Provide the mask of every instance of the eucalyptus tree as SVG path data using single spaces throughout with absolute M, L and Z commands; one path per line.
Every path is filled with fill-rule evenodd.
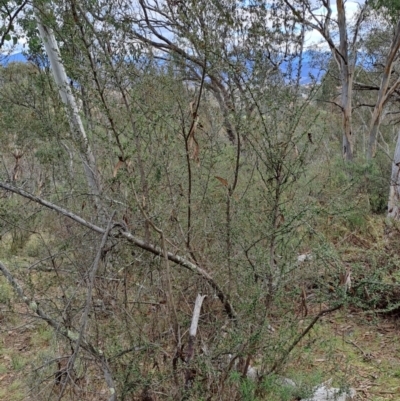
M 244 3 L 235 1 L 222 1 L 156 2 L 140 0 L 137 5 L 126 4 L 124 8 L 132 11 L 123 17 L 129 21 L 131 28 L 128 32 L 129 40 L 137 42 L 148 49 L 160 60 L 172 62 L 184 80 L 198 89 L 198 98 L 193 104 L 192 116 L 193 122 L 185 138 L 187 151 L 194 144 L 196 154 L 196 138 L 195 134 L 202 91 L 206 92 L 215 99 L 222 113 L 224 130 L 231 143 L 236 147 L 236 159 L 233 166 L 233 175 L 226 181 L 227 192 L 226 217 L 227 230 L 226 257 L 229 265 L 232 254 L 231 249 L 230 227 L 232 219 L 231 201 L 238 182 L 243 142 L 250 138 L 250 120 L 267 111 L 256 110 L 259 102 L 276 82 L 284 83 L 279 68 L 284 61 L 289 62 L 301 48 L 303 36 L 288 19 L 284 11 L 274 9 L 262 1 L 252 1 Z M 189 200 L 188 211 L 187 242 L 189 247 L 191 233 Z M 271 137 L 266 138 L 272 148 L 275 145 Z M 117 14 L 115 23 L 121 23 Z M 189 185 L 188 192 L 189 199 L 191 190 Z
M 400 38 L 400 8 L 397 2 L 386 0 L 378 0 L 373 2 L 373 6 L 377 13 L 385 22 L 381 24 L 392 34 L 390 45 L 385 49 L 386 57 L 382 60 L 383 66 L 383 70 L 378 95 L 371 120 L 368 156 L 370 158 L 375 156 L 377 143 L 377 137 L 384 109 L 392 98 L 397 94 L 400 83 L 400 78 L 395 70 L 399 60 Z M 399 220 L 400 218 L 400 136 L 398 133 L 394 155 L 392 161 L 392 170 L 390 180 L 390 187 L 388 205 L 388 217 Z
M 240 136 L 231 115 L 241 108 L 245 115 L 250 116 L 254 109 L 249 93 L 249 86 L 263 88 L 268 87 L 268 81 L 277 77 L 280 65 L 295 56 L 301 43 L 301 36 L 280 11 L 274 10 L 262 1 L 252 1 L 244 3 L 234 1 L 188 2 L 172 1 L 163 3 L 140 0 L 136 6 L 125 5 L 131 9 L 130 15 L 125 17 L 130 21 L 132 30 L 129 34 L 130 38 L 151 49 L 160 59 L 173 60 L 182 73 L 184 79 L 198 86 L 200 85 L 213 94 L 223 113 L 226 133 L 232 143 L 240 141 Z
M 392 171 L 389 181 L 388 217 L 398 220 L 400 216 L 399 211 L 399 172 L 400 142 L 398 137 L 393 156 L 388 153 L 390 149 L 387 143 L 384 143 L 384 135 L 379 136 L 383 139 L 378 139 L 381 124 L 395 126 L 398 122 L 397 116 L 399 88 L 400 80 L 398 72 L 400 41 L 400 21 L 394 21 L 386 16 L 384 23 L 382 20 L 377 32 L 371 32 L 370 40 L 366 44 L 374 62 L 374 66 L 371 75 L 378 75 L 381 80 L 377 82 L 372 79 L 370 83 L 364 85 L 356 83 L 360 89 L 372 89 L 378 92 L 371 116 L 369 131 L 369 140 L 367 152 L 367 157 L 370 160 L 376 156 L 378 143 L 383 148 L 388 158 L 392 160 Z M 390 138 L 389 143 L 392 143 L 394 138 Z M 382 9 L 379 14 L 382 19 Z
M 343 117 L 343 130 L 342 153 L 345 159 L 352 160 L 354 155 L 354 146 L 355 140 L 352 127 L 352 106 L 354 74 L 357 63 L 359 50 L 361 45 L 360 38 L 363 33 L 363 25 L 367 18 L 368 1 L 361 2 L 355 16 L 350 17 L 349 12 L 346 8 L 345 1 L 341 0 L 334 2 L 321 0 L 321 1 L 298 0 L 294 1 L 285 0 L 279 4 L 285 4 L 287 8 L 291 10 L 293 19 L 300 24 L 304 24 L 309 29 L 317 31 L 322 37 L 328 46 L 339 68 L 341 89 L 340 105 Z M 338 33 L 338 40 L 336 41 L 336 33 Z
M 399 11 L 389 2 L 381 1 L 377 1 L 374 5 L 379 20 L 381 24 L 380 30 L 392 32 L 392 38 L 389 46 L 385 45 L 381 47 L 380 51 L 385 50 L 385 60 L 378 60 L 377 63 L 382 61 L 383 65 L 382 75 L 380 85 L 376 102 L 371 119 L 369 137 L 368 158 L 375 157 L 377 142 L 377 136 L 382 115 L 385 106 L 396 91 L 400 84 L 400 78 L 393 80 L 393 70 L 395 65 L 398 61 L 400 45 L 400 26 Z
M 82 123 L 77 104 L 68 79 L 61 57 L 60 51 L 51 26 L 47 22 L 51 16 L 47 7 L 39 2 L 33 2 L 33 11 L 37 24 L 38 31 L 50 63 L 51 69 L 54 79 L 59 91 L 60 97 L 65 106 L 65 111 L 67 115 L 70 126 L 72 138 L 77 144 L 82 161 L 88 186 L 93 195 L 94 201 L 100 213 L 104 213 L 100 202 L 101 188 L 100 178 L 95 158 L 88 140 L 88 136 Z

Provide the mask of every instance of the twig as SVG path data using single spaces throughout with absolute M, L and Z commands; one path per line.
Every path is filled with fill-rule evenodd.
M 14 277 L 4 264 L 0 262 L 0 270 L 14 289 L 14 290 L 27 306 L 42 319 L 47 322 L 50 326 L 54 328 L 56 332 L 60 334 L 70 340 L 74 341 L 78 338 L 78 333 L 72 331 L 67 329 L 59 322 L 49 316 L 41 309 L 39 305 L 34 299 L 30 299 L 25 295 L 23 290 Z M 82 339 L 81 344 L 82 348 L 83 348 L 91 354 L 98 357 L 98 351 L 89 343 L 84 339 Z
M 347 343 L 354 346 L 355 347 L 362 353 L 364 359 L 369 359 L 371 358 L 371 354 L 367 353 L 358 345 L 354 342 L 350 340 L 343 340 Z
M 169 261 L 168 254 L 164 232 L 158 227 L 155 224 L 147 214 L 145 209 L 141 203 L 138 196 L 135 188 L 132 183 L 133 190 L 135 197 L 137 203 L 143 216 L 150 226 L 159 234 L 161 238 L 162 250 L 162 255 L 164 259 L 164 262 L 167 279 L 167 301 L 168 307 L 172 315 L 173 319 L 173 329 L 176 342 L 177 352 L 180 346 L 180 333 L 179 322 L 172 291 L 172 284 Z M 150 241 L 146 241 L 147 244 Z
M 195 303 L 191 324 L 189 331 L 189 341 L 188 350 L 186 358 L 186 363 L 189 364 L 193 356 L 194 346 L 195 337 L 196 337 L 199 318 L 202 305 L 203 302 L 206 297 L 206 295 L 202 295 L 198 294 Z
M 276 361 L 272 367 L 269 372 L 269 374 L 274 373 L 282 364 L 291 352 L 306 334 L 310 331 L 320 318 L 326 314 L 330 313 L 339 309 L 344 305 L 340 304 L 328 309 L 323 310 L 316 315 L 304 331 L 295 339 L 291 345 L 283 354 L 281 358 Z
M 108 386 L 111 395 L 108 401 L 117 401 L 117 396 L 116 396 L 114 380 L 113 380 L 112 376 L 107 360 L 104 355 L 101 355 L 100 358 L 102 366 L 103 372 L 107 386 Z
M 124 350 L 108 358 L 108 362 L 109 361 L 120 358 L 122 356 L 132 352 L 138 352 L 152 348 L 155 348 L 160 346 L 157 344 L 148 344 L 150 345 L 140 346 L 134 346 Z
M 0 262 L 0 270 L 14 289 L 17 294 L 32 311 L 45 321 L 57 332 L 71 341 L 77 341 L 79 334 L 66 328 L 60 323 L 49 316 L 43 311 L 35 300 L 31 300 L 25 295 L 23 290 L 11 273 L 4 264 Z M 114 384 L 107 361 L 102 351 L 97 349 L 83 338 L 82 338 L 79 345 L 97 359 L 101 364 L 106 382 L 110 390 L 111 396 L 108 401 L 117 401 Z
M 73 354 L 69 360 L 66 368 L 67 378 L 63 384 L 63 386 L 59 395 L 59 400 L 63 399 L 62 398 L 69 380 L 71 378 L 69 373 L 73 368 L 74 364 L 79 352 L 81 342 L 84 336 L 88 320 L 91 304 L 92 306 L 92 293 L 94 285 L 94 282 L 100 261 L 103 249 L 104 249 L 107 239 L 112 228 L 112 224 L 115 213 L 115 210 L 111 216 L 109 220 L 107 228 L 103 236 L 89 275 L 89 282 L 87 288 L 87 295 L 85 309 L 82 317 L 82 321 L 78 337 L 75 344 L 75 348 Z M 112 396 L 108 401 L 116 401 L 115 387 L 113 384 L 110 390 Z M 104 372 L 106 379 L 107 384 L 109 384 L 108 373 Z M 101 358 L 102 360 L 105 358 Z M 104 365 L 103 368 L 104 371 Z
M 195 261 L 196 261 L 195 255 L 192 249 L 191 244 L 191 233 L 192 229 L 191 225 L 192 207 L 192 171 L 189 152 L 190 142 L 192 140 L 195 142 L 197 147 L 199 146 L 195 137 L 195 132 L 197 128 L 198 118 L 198 111 L 200 106 L 201 98 L 204 86 L 206 72 L 207 60 L 207 54 L 206 52 L 204 61 L 204 65 L 202 69 L 202 74 L 200 84 L 199 92 L 195 108 L 192 110 L 192 119 L 191 124 L 188 135 L 186 136 L 184 131 L 183 133 L 185 142 L 186 154 L 186 158 L 188 173 L 188 189 L 187 194 L 188 198 L 187 213 L 187 238 L 186 240 L 188 249 Z M 199 157 L 197 154 L 197 160 Z

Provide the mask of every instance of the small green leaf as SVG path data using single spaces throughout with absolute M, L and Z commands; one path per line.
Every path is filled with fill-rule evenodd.
M 10 34 L 6 34 L 4 38 L 5 38 L 6 41 L 10 41 L 11 39 L 11 35 Z

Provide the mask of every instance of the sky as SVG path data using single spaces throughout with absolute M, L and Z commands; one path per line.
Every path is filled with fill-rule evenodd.
M 315 45 L 322 50 L 327 50 L 327 46 L 324 42 L 319 32 L 315 30 L 313 30 L 306 33 L 306 46 L 315 51 Z M 20 53 L 24 50 L 24 46 L 26 43 L 26 38 L 23 37 L 18 39 L 18 43 L 16 46 L 12 46 L 12 42 L 10 41 L 5 43 L 4 49 L 2 49 L 1 53 L 6 53 L 11 54 Z M 345 0 L 345 5 L 347 17 L 348 21 L 355 15 L 360 5 L 364 4 L 365 0 Z M 333 11 L 332 18 L 336 18 L 336 1 L 332 0 L 332 9 Z M 323 6 L 314 13 L 319 14 L 324 15 L 326 11 Z
M 312 50 L 329 51 L 328 47 L 321 35 L 317 30 L 313 30 L 306 33 L 305 42 L 305 51 Z M 12 47 L 11 43 L 7 43 L 2 54 L 7 53 L 11 57 L 6 57 L 2 64 L 14 61 L 25 61 L 21 53 L 25 50 L 26 38 L 21 37 L 18 41 L 18 45 Z M 364 4 L 364 0 L 345 0 L 346 16 L 348 21 L 352 20 L 357 13 L 360 5 Z M 304 73 L 303 80 L 307 80 L 308 72 L 316 73 L 311 66 L 307 68 L 307 60 L 304 61 Z M 332 18 L 336 18 L 337 13 L 336 10 L 336 1 L 332 0 Z M 326 9 L 322 7 L 318 10 L 314 10 L 316 15 L 320 14 L 322 16 L 326 14 Z
M 305 42 L 306 40 L 306 47 L 312 50 L 316 50 L 316 47 L 323 51 L 329 50 L 328 46 L 324 41 L 320 33 L 316 29 L 306 33 Z M 360 5 L 364 4 L 365 0 L 347 0 L 345 4 L 346 13 L 346 17 L 348 21 L 354 18 L 360 6 Z M 332 18 L 337 18 L 337 13 L 336 2 L 332 0 Z M 319 13 L 325 15 L 327 10 L 322 7 L 314 13 Z

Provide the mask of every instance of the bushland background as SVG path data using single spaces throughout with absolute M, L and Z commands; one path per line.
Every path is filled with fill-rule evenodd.
M 185 1 L 1 1 L 0 47 L 4 53 L 23 47 L 25 62 L 6 63 L 0 69 L 0 114 L 1 159 L 0 176 L 0 400 L 295 400 L 309 397 L 315 386 L 330 379 L 337 388 L 355 387 L 358 399 L 379 400 L 400 399 L 398 334 L 400 241 L 399 220 L 400 146 L 398 142 L 400 21 L 398 3 L 389 1 Z M 190 329 L 197 295 L 205 295 L 194 333 Z M 282 376 L 296 381 L 297 387 L 284 386 Z

